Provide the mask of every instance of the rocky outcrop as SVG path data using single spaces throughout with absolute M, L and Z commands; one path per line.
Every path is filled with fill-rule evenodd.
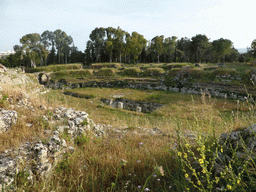
M 0 65 L 0 73 L 6 72 L 7 70 L 7 68 L 1 64 Z
M 88 116 L 89 116 L 86 112 L 82 111 L 77 111 L 73 109 L 72 108 L 68 109 L 61 107 L 60 107 L 53 110 L 53 118 L 55 123 L 64 122 L 62 121 L 67 121 L 67 125 L 65 125 L 57 126 L 56 129 L 60 132 L 65 132 L 75 137 L 82 134 L 86 134 L 87 132 L 91 131 L 97 136 L 101 136 L 106 134 L 106 132 L 105 131 L 111 127 L 110 125 L 98 124 L 94 124 L 93 120 L 89 119 Z M 46 117 L 44 118 L 46 121 L 50 118 Z
M 17 119 L 17 112 L 15 111 L 7 110 L 0 108 L 0 133 L 2 133 L 8 130 L 12 125 L 16 123 Z
M 0 155 L 0 190 L 4 186 L 8 187 L 9 189 L 16 190 L 12 185 L 14 181 L 15 176 L 22 174 L 28 182 L 32 182 L 33 179 L 47 177 L 49 173 L 58 161 L 62 154 L 71 151 L 67 147 L 65 139 L 60 139 L 58 135 L 60 134 L 56 131 L 53 131 L 47 142 L 38 141 L 33 143 L 28 142 L 22 145 L 17 149 L 10 150 L 6 150 L 5 152 Z
M 47 85 L 49 83 L 50 79 L 50 78 L 47 74 L 43 73 L 39 73 L 38 78 L 40 84 Z
M 228 166 L 230 161 L 233 161 L 234 159 L 238 159 L 242 162 L 246 162 L 250 159 L 254 161 L 256 160 L 256 124 L 254 124 L 246 128 L 242 128 L 238 130 L 234 131 L 230 133 L 222 133 L 219 139 L 219 145 L 223 148 L 216 154 L 215 154 L 217 158 L 216 157 L 215 170 L 216 174 L 220 174 L 226 166 Z
M 0 73 L 0 84 L 9 84 L 13 85 L 24 84 L 31 82 L 33 82 L 33 81 L 30 77 L 23 73 L 16 71 L 18 70 L 12 69 L 8 69 L 8 71 L 4 73 Z

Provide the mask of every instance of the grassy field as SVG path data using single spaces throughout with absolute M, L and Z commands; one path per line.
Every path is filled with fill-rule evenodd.
M 221 134 L 249 126 L 255 122 L 255 103 L 247 100 L 243 102 L 234 100 L 221 99 L 203 95 L 194 95 L 174 93 L 161 91 L 145 91 L 132 89 L 84 88 L 83 89 L 61 90 L 53 90 L 39 97 L 32 97 L 33 105 L 43 104 L 48 107 L 53 107 L 61 106 L 78 110 L 86 111 L 95 123 L 109 124 L 113 126 L 113 129 L 126 130 L 125 134 L 110 131 L 107 137 L 96 137 L 90 134 L 77 138 L 79 142 L 70 139 L 68 135 L 62 134 L 61 137 L 65 139 L 68 145 L 75 147 L 75 152 L 71 155 L 64 156 L 57 164 L 48 178 L 30 183 L 25 178 L 19 178 L 19 191 L 121 191 L 199 191 L 253 191 L 256 182 L 255 178 L 256 168 L 253 158 L 248 158 L 247 162 L 242 162 L 235 158 L 236 152 L 232 152 L 234 157 L 221 175 L 216 175 L 213 169 L 214 161 L 214 153 L 221 151 L 223 147 L 218 144 L 218 139 Z M 38 109 L 33 113 L 23 109 L 16 109 L 19 113 L 30 114 L 25 118 L 20 118 L 11 131 L 0 135 L 1 151 L 11 147 L 16 147 L 27 140 L 34 140 L 38 138 L 43 138 L 43 130 L 55 128 L 50 125 L 46 125 L 40 118 L 41 115 L 47 115 L 50 111 L 43 112 Z M 121 109 L 112 108 L 102 103 L 100 98 L 114 98 L 118 96 L 134 100 L 161 103 L 166 105 L 151 113 L 138 113 Z M 5 95 L 13 95 L 21 89 L 28 92 L 32 86 L 12 88 L 14 87 L 6 87 Z M 142 128 L 151 129 L 158 128 L 166 136 L 145 134 Z M 65 91 L 80 94 L 86 98 L 79 98 L 64 94 Z M 11 107 L 3 98 L 0 102 L 0 106 L 6 108 Z M 248 71 L 252 69 L 237 66 L 236 70 Z M 26 122 L 35 125 L 31 128 L 26 127 Z M 81 78 L 80 73 L 74 73 L 77 77 Z M 155 67 L 166 66 L 165 63 Z M 149 63 L 146 67 L 153 68 Z M 145 63 L 138 66 L 145 67 Z M 192 64 L 180 64 L 183 66 Z M 60 72 L 58 76 L 64 76 Z M 233 63 L 232 68 L 236 67 Z M 254 156 L 253 152 L 250 157 Z
M 45 181 L 48 190 L 75 191 L 167 191 L 216 191 L 223 186 L 223 190 L 229 191 L 230 187 L 239 191 L 245 189 L 248 182 L 241 178 L 237 182 L 237 177 L 232 179 L 228 178 L 219 178 L 211 171 L 211 167 L 208 168 L 206 174 L 200 174 L 192 181 L 187 178 L 189 171 L 189 164 L 184 164 L 187 157 L 179 156 L 188 146 L 199 159 L 200 155 L 204 155 L 207 160 L 212 156 L 216 146 L 216 140 L 221 133 L 229 132 L 236 129 L 250 125 L 255 121 L 254 111 L 255 107 L 254 103 L 245 102 L 243 103 L 232 100 L 220 99 L 202 96 L 186 95 L 175 93 L 121 89 L 93 88 L 87 88 L 85 89 L 75 89 L 70 91 L 82 94 L 94 95 L 92 98 L 86 99 L 63 95 L 61 91 L 54 90 L 50 92 L 45 96 L 50 103 L 57 100 L 66 107 L 70 107 L 86 111 L 95 122 L 111 124 L 115 128 L 125 129 L 129 130 L 126 135 L 114 134 L 110 137 L 97 138 L 86 136 L 82 138 L 82 142 L 77 146 L 75 154 L 67 157 L 59 163 L 50 180 Z M 167 105 L 152 113 L 146 114 L 111 108 L 107 106 L 102 105 L 99 100 L 102 97 L 112 98 L 118 95 L 123 95 L 124 98 L 155 102 L 162 102 Z M 140 128 L 152 128 L 157 127 L 162 131 L 170 135 L 166 137 L 162 136 L 140 135 Z M 191 140 L 185 137 L 181 140 L 180 135 L 192 134 L 196 136 L 196 140 Z M 208 152 L 197 150 L 198 146 L 207 148 Z M 198 182 L 204 180 L 207 176 L 208 180 L 202 185 L 198 185 Z M 219 179 L 222 181 L 213 183 Z M 234 161 L 232 166 L 236 166 Z M 207 186 L 212 186 L 212 188 L 207 188 Z M 40 182 L 39 186 L 44 184 Z M 84 168 L 80 167 L 84 164 Z
M 253 85 L 250 79 L 250 72 L 254 69 L 254 65 L 245 64 L 227 63 L 223 65 L 201 63 L 198 67 L 191 63 L 172 63 L 150 64 L 139 64 L 135 65 L 131 64 L 105 63 L 96 63 L 82 68 L 82 64 L 58 65 L 53 65 L 31 69 L 30 72 L 44 72 L 49 73 L 51 79 L 55 81 L 64 81 L 70 83 L 79 83 L 93 81 L 112 81 L 118 80 L 125 81 L 128 79 L 134 79 L 135 81 L 143 79 L 148 82 L 152 80 L 160 81 L 165 78 L 164 84 L 168 86 L 177 84 L 175 77 L 186 74 L 183 78 L 188 76 L 190 84 L 198 82 L 205 83 L 222 83 L 225 81 L 226 84 L 235 85 L 245 85 L 249 87 Z

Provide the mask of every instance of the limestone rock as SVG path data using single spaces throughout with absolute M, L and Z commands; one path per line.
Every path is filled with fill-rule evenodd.
M 252 157 L 255 161 L 256 159 L 255 154 L 256 150 L 255 145 L 256 147 L 256 124 L 254 124 L 246 128 L 242 128 L 238 130 L 234 131 L 230 133 L 225 133 L 221 134 L 221 135 L 218 142 L 221 147 L 222 145 L 222 151 L 215 154 L 216 159 L 215 166 L 215 171 L 216 173 L 220 173 L 222 168 L 226 166 L 231 161 L 233 157 L 231 151 L 235 151 L 234 155 L 242 161 Z
M 0 64 L 0 74 L 2 71 L 2 73 L 7 71 L 7 69 L 4 65 Z
M 40 84 L 44 84 L 45 85 L 49 83 L 50 79 L 51 78 L 47 75 L 48 74 L 40 73 L 38 77 L 39 82 Z
M 18 112 L 9 110 L 5 110 L 1 108 L 0 109 L 0 133 L 2 133 L 8 130 L 12 125 L 16 123 L 17 119 L 17 113 Z

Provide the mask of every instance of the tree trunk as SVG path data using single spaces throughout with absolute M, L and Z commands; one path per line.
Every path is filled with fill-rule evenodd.
M 159 63 L 159 53 L 158 55 L 158 65 Z
M 67 57 L 68 53 L 66 51 L 65 58 L 65 62 L 67 65 Z
M 32 68 L 36 68 L 36 65 L 35 60 L 34 62 L 31 58 L 31 66 Z
M 120 53 L 120 65 L 121 63 L 121 51 Z
M 58 50 L 59 62 L 60 65 L 60 50 Z
M 110 54 L 110 63 L 112 63 L 112 56 Z

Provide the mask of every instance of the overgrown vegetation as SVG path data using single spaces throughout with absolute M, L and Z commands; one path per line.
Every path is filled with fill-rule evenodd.
M 26 170 L 22 171 L 17 175 L 15 183 L 19 190 L 30 191 L 220 191 L 249 191 L 255 188 L 255 160 L 253 151 L 248 151 L 248 158 L 244 160 L 237 158 L 237 149 L 232 150 L 230 164 L 226 164 L 222 172 L 217 174 L 214 169 L 214 165 L 218 152 L 222 152 L 223 147 L 218 141 L 220 134 L 247 127 L 255 122 L 255 103 L 251 101 L 249 96 L 243 102 L 234 100 L 216 98 L 212 96 L 183 94 L 161 91 L 108 88 L 82 88 L 84 89 L 60 90 L 52 90 L 38 98 L 31 96 L 34 105 L 43 104 L 49 107 L 55 107 L 62 106 L 79 110 L 86 111 L 95 123 L 111 124 L 114 129 L 125 130 L 125 134 L 109 131 L 109 136 L 97 137 L 89 133 L 80 135 L 73 139 L 66 133 L 61 134 L 69 146 L 74 146 L 75 152 L 71 155 L 66 154 L 59 160 L 49 176 L 43 180 L 34 180 L 33 183 L 28 182 Z M 54 126 L 44 121 L 40 116 L 45 115 L 52 117 L 51 109 L 43 111 L 35 107 L 35 112 L 20 108 L 14 108 L 19 114 L 26 114 L 26 118 L 19 118 L 17 124 L 9 131 L 0 135 L 0 150 L 3 151 L 9 148 L 14 148 L 25 142 L 39 139 L 43 141 L 47 138 L 44 134 L 44 130 L 55 130 Z M 170 78 L 178 74 L 198 80 L 204 81 L 213 75 L 212 79 L 219 75 L 224 76 L 246 74 L 246 69 L 241 72 L 231 64 L 235 70 L 227 68 L 203 70 L 206 65 L 194 66 L 182 64 L 182 68 L 159 64 L 163 67 L 168 66 L 164 69 L 157 65 L 156 67 L 147 65 L 148 71 L 156 72 L 155 77 L 167 71 Z M 99 98 L 115 98 L 120 97 L 134 100 L 166 104 L 152 113 L 140 113 L 112 108 L 101 103 Z M 91 78 L 94 74 L 92 69 L 79 69 L 74 70 L 58 71 L 54 73 L 56 79 L 60 79 L 66 76 L 77 78 Z M 3 95 L 11 95 L 16 102 L 15 95 L 22 89 L 28 92 L 32 92 L 33 85 L 25 87 L 4 87 Z M 105 75 L 108 80 L 112 76 L 118 77 L 117 69 L 105 68 L 97 69 L 104 78 Z M 0 102 L 0 107 L 11 109 L 6 96 L 3 96 Z M 159 130 L 164 134 L 160 135 L 149 134 L 149 132 L 143 132 L 143 128 L 150 130 Z M 127 73 L 133 76 L 139 68 L 132 68 L 130 73 L 128 69 Z M 26 123 L 31 123 L 33 127 L 27 127 Z M 88 121 L 84 121 L 82 125 L 88 125 Z
M 168 94 L 171 100 L 176 101 L 169 104 L 167 108 L 161 109 L 153 114 L 141 115 L 120 110 L 118 111 L 103 107 L 94 109 L 98 104 L 82 99 L 68 96 L 61 102 L 68 104 L 68 107 L 75 107 L 81 110 L 85 110 L 84 106 L 86 106 L 86 110 L 94 120 L 103 123 L 110 123 L 117 127 L 133 127 L 133 129 L 127 129 L 127 134 L 112 133 L 110 137 L 105 137 L 99 138 L 89 135 L 82 135 L 75 138 L 74 142 L 76 150 L 74 154 L 65 156 L 58 164 L 49 179 L 42 181 L 37 181 L 33 184 L 20 186 L 22 189 L 31 190 L 41 190 L 44 185 L 47 190 L 64 191 L 157 191 L 217 191 L 221 189 L 228 191 L 233 190 L 249 190 L 254 183 L 247 179 L 255 173 L 251 171 L 256 168 L 252 163 L 250 167 L 244 166 L 237 172 L 237 167 L 243 165 L 239 160 L 234 158 L 231 162 L 231 170 L 228 166 L 224 171 L 221 176 L 215 175 L 213 168 L 214 154 L 222 149 L 217 140 L 221 133 L 249 125 L 255 121 L 254 112 L 255 107 L 254 103 L 245 102 L 236 104 L 236 102 L 222 99 L 210 98 L 204 96 L 192 97 L 190 95 Z M 135 134 L 139 129 L 136 127 L 144 127 L 149 128 L 158 127 L 163 131 L 170 134 L 170 136 L 155 136 Z M 158 94 L 153 94 L 147 98 L 149 99 L 161 100 L 164 94 L 160 93 Z M 57 91 L 53 91 L 45 97 L 53 96 L 58 97 L 62 95 Z M 93 88 L 89 88 L 86 92 L 91 89 L 92 93 L 98 90 L 108 94 L 105 89 Z M 196 140 L 191 140 L 186 134 L 193 134 Z M 125 90 L 113 90 L 120 94 L 125 92 Z M 135 91 L 133 95 L 138 95 Z
M 60 64 L 58 65 L 51 65 L 42 67 L 32 68 L 26 69 L 26 72 L 30 73 L 41 72 L 54 72 L 66 70 L 75 70 L 80 69 L 82 68 L 82 64 L 67 64 L 69 65 L 64 64 Z

